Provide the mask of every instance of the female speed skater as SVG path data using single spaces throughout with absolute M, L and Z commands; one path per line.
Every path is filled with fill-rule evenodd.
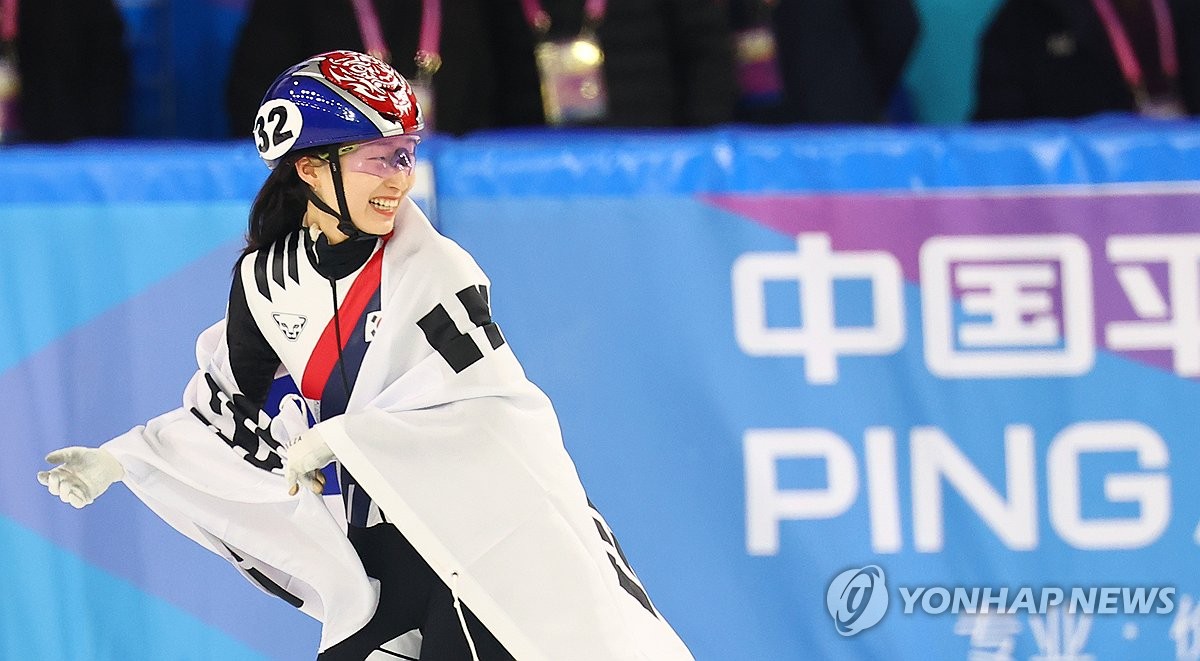
M 607 524 L 585 495 L 548 398 L 527 378 L 490 311 L 490 282 L 467 252 L 437 232 L 410 198 L 423 112 L 408 82 L 384 62 L 359 52 L 337 51 L 312 57 L 284 71 L 268 89 L 253 127 L 256 146 L 271 172 L 252 205 L 245 249 L 235 268 L 226 317 L 199 335 L 198 369 L 185 390 L 184 405 L 95 448 L 68 447 L 47 456 L 54 467 L 37 475 L 50 492 L 78 508 L 90 504 L 113 483 L 121 480 L 152 510 L 179 531 L 226 559 L 249 580 L 323 622 L 318 660 L 360 660 L 389 642 L 422 660 L 667 661 L 692 659 L 689 651 L 649 599 Z M 273 420 L 262 411 L 273 381 L 289 375 L 299 392 L 286 397 Z M 344 522 L 321 499 L 326 465 L 333 464 L 344 505 Z

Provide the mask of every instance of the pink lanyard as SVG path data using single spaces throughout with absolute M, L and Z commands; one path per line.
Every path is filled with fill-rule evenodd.
M 415 57 L 420 73 L 431 75 L 440 67 L 441 60 L 439 52 L 440 43 L 441 11 L 440 0 L 423 0 L 422 5 L 422 15 L 418 45 L 418 50 Z M 390 53 L 383 37 L 381 26 L 372 0 L 351 0 L 353 5 L 364 45 L 368 53 L 386 61 L 390 61 Z
M 1121 23 L 1119 15 L 1111 0 L 1091 0 L 1105 27 L 1126 81 L 1135 90 L 1142 90 L 1144 85 L 1143 71 L 1134 52 L 1131 42 Z M 1178 74 L 1179 66 L 1176 50 L 1174 31 L 1169 9 L 1165 0 L 1150 0 L 1157 28 L 1159 53 L 1163 72 L 1169 80 L 1175 80 Z
M 0 0 L 0 42 L 5 43 L 11 43 L 15 42 L 18 35 L 18 0 Z
M 551 23 L 550 17 L 539 0 L 522 0 L 522 7 L 528 24 L 538 33 L 543 35 L 549 31 Z M 585 17 L 585 25 L 597 26 L 602 20 L 606 11 L 607 0 L 586 0 L 584 5 Z

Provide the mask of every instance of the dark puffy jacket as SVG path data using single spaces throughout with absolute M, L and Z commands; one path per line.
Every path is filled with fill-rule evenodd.
M 912 0 L 779 0 L 769 17 L 776 39 L 783 93 L 780 103 L 741 108 L 740 118 L 754 122 L 821 123 L 872 123 L 884 120 L 889 103 L 896 92 L 919 33 L 919 20 Z M 736 28 L 744 28 L 755 24 L 764 0 L 734 0 L 732 8 Z
M 29 141 L 60 141 L 78 138 L 118 136 L 125 132 L 129 91 L 129 59 L 123 45 L 123 22 L 111 0 L 33 0 L 20 3 L 17 47 L 18 71 L 21 81 L 21 111 L 22 139 Z
M 604 19 L 598 30 L 598 37 L 605 54 L 604 68 L 609 98 L 609 125 L 628 127 L 707 126 L 732 120 L 735 95 L 732 49 L 726 3 L 721 0 L 608 0 Z M 582 26 L 584 0 L 542 0 L 543 7 L 552 18 L 550 37 L 565 38 L 577 34 Z M 531 32 L 526 28 L 525 36 L 530 53 L 534 45 Z M 497 0 L 517 4 L 518 0 Z
M 1046 117 L 1073 118 L 1109 111 L 1133 111 L 1134 97 L 1123 77 L 1103 24 L 1089 0 L 1007 0 L 998 10 L 983 38 L 976 86 L 977 98 L 974 116 L 977 120 L 1014 119 Z M 1181 70 L 1179 88 L 1189 113 L 1200 114 L 1200 4 L 1194 0 L 1172 0 L 1171 5 Z
M 442 24 L 440 50 L 443 63 L 434 80 L 436 130 L 458 134 L 486 127 L 531 125 L 541 122 L 541 110 L 532 58 L 520 33 L 524 28 L 519 2 L 512 0 L 441 0 Z M 278 73 L 310 56 L 337 49 L 365 50 L 351 0 L 254 0 L 250 6 L 233 55 L 226 98 L 232 133 L 245 136 L 249 131 L 263 95 Z M 393 66 L 406 78 L 416 75 L 414 59 L 418 44 L 422 5 L 421 0 L 375 0 L 383 37 L 391 53 Z M 514 60 L 523 72 L 516 76 L 510 74 Z

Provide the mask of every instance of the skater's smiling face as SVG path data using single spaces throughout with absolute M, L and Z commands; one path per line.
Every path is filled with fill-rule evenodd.
M 364 233 L 375 235 L 385 235 L 393 231 L 399 206 L 412 189 L 414 182 L 415 150 L 420 138 L 411 134 L 337 147 L 337 157 L 341 165 L 342 181 L 351 222 Z M 298 160 L 295 167 L 300 177 L 330 208 L 339 209 L 330 161 L 335 156 L 331 153 L 316 157 L 305 157 Z M 318 209 L 310 202 L 305 218 L 305 225 L 316 224 L 333 245 L 347 237 L 336 228 L 336 220 Z

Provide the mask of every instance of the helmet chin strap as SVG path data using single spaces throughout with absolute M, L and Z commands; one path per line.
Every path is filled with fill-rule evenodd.
M 370 240 L 378 237 L 365 233 L 353 224 L 346 199 L 340 165 L 340 158 L 335 147 L 329 160 L 332 181 L 340 212 L 334 210 L 319 197 L 313 188 L 305 186 L 305 193 L 310 202 L 321 211 L 331 216 L 338 221 L 337 228 L 351 240 Z

